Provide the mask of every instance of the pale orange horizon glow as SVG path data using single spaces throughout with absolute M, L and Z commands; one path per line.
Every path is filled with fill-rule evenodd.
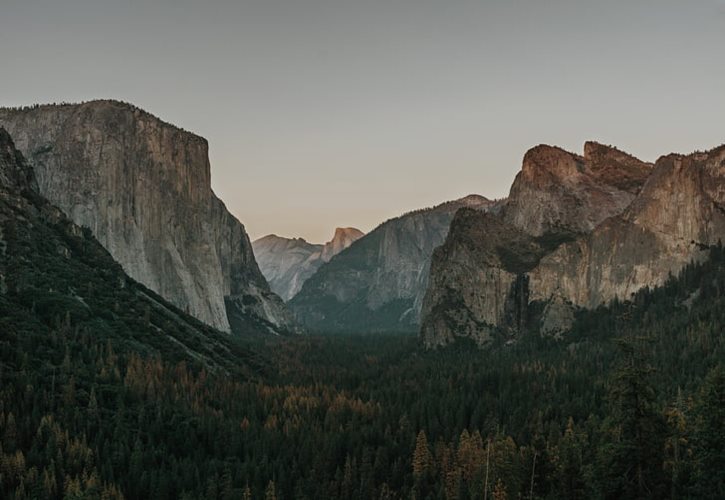
M 252 240 L 270 233 L 321 242 L 329 241 L 336 226 L 353 226 L 367 233 L 379 223 L 404 212 L 475 193 L 494 198 L 505 196 L 527 149 L 543 142 L 579 152 L 587 139 L 611 144 L 651 162 L 661 154 L 711 148 L 725 142 L 725 66 L 720 63 L 725 45 L 725 13 L 722 0 L 571 1 L 567 0 L 510 2 L 414 0 L 349 2 L 326 0 L 244 0 L 117 2 L 106 0 L 4 0 L 0 20 L 3 67 L 0 106 L 110 98 L 131 102 L 174 124 L 203 136 L 209 140 L 213 188 L 246 227 Z

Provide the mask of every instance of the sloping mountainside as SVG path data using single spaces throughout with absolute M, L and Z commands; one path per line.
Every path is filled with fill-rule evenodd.
M 540 145 L 527 153 L 504 208 L 496 215 L 462 211 L 454 218 L 447 241 L 433 255 L 430 285 L 425 299 L 421 336 L 427 346 L 442 346 L 460 336 L 472 338 L 480 345 L 490 342 L 496 334 L 513 335 L 529 329 L 557 336 L 568 329 L 576 309 L 597 307 L 614 299 L 627 299 L 640 288 L 659 285 L 693 259 L 701 259 L 705 248 L 718 242 L 725 234 L 725 169 L 725 146 L 701 154 L 664 156 L 651 166 L 613 148 L 588 142 L 582 157 L 558 149 Z
M 411 331 L 418 328 L 423 296 L 427 285 L 431 254 L 445 239 L 451 220 L 458 209 L 468 207 L 481 211 L 495 207 L 495 203 L 480 196 L 472 195 L 461 199 L 445 203 L 433 208 L 415 211 L 385 222 L 333 258 L 306 281 L 301 290 L 289 303 L 297 318 L 311 330 L 335 332 L 391 331 Z
M 12 351 L 27 342 L 43 342 L 37 347 L 50 355 L 52 348 L 44 342 L 58 340 L 49 333 L 55 329 L 65 329 L 81 336 L 91 335 L 114 344 L 116 348 L 149 356 L 162 354 L 170 361 L 188 361 L 211 371 L 238 372 L 245 360 L 253 362 L 253 356 L 230 340 L 228 336 L 190 316 L 128 276 L 86 228 L 79 227 L 39 194 L 33 172 L 15 148 L 8 133 L 0 127 L 0 313 L 3 353 Z
M 161 121 L 138 108 L 117 101 L 94 101 L 76 105 L 45 105 L 19 109 L 0 109 L 0 125 L 6 128 L 35 171 L 41 194 L 65 212 L 74 223 L 88 228 L 129 275 L 177 306 L 217 329 L 239 333 L 262 332 L 284 333 L 296 330 L 295 323 L 279 297 L 271 292 L 254 259 L 250 242 L 242 224 L 230 214 L 211 190 L 207 140 Z
M 0 437 L 0 498 L 123 498 L 118 479 L 101 471 L 102 456 L 121 458 L 124 452 L 119 435 L 97 436 L 101 421 L 113 422 L 116 430 L 135 426 L 125 408 L 155 389 L 164 380 L 173 380 L 184 388 L 184 401 L 194 397 L 190 383 L 203 383 L 210 376 L 240 380 L 257 380 L 268 365 L 260 356 L 228 335 L 195 319 L 128 276 L 87 228 L 80 228 L 38 193 L 34 173 L 14 146 L 8 133 L 0 126 Z M 106 441 L 106 455 L 86 439 L 94 436 Z M 119 445 L 112 452 L 108 439 Z
M 297 294 L 306 280 L 316 272 L 319 267 L 364 235 L 360 230 L 353 228 L 337 228 L 332 240 L 324 244 L 312 244 L 301 238 L 286 238 L 275 235 L 267 235 L 252 242 L 253 250 L 261 271 L 269 283 L 271 290 L 287 301 Z

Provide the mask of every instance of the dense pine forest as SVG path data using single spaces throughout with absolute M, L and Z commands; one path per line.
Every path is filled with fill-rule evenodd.
M 149 306 L 160 302 L 134 283 L 119 281 L 120 270 L 99 270 L 93 259 L 109 259 L 62 228 L 43 239 L 28 239 L 7 223 L 4 229 L 12 274 L 0 298 L 0 498 L 43 498 L 369 499 L 373 498 L 464 499 L 567 498 L 724 498 L 725 482 L 725 252 L 718 246 L 705 263 L 691 265 L 661 288 L 639 292 L 634 299 L 580 314 L 572 331 L 557 341 L 529 332 L 481 350 L 466 343 L 428 353 L 412 335 L 305 336 L 298 338 L 233 341 L 210 330 L 196 349 L 189 348 L 205 327 L 177 321 L 183 312 Z M 63 234 L 66 246 L 86 259 L 75 267 L 59 266 L 56 246 L 46 244 Z M 24 258 L 28 253 L 44 256 L 45 268 Z

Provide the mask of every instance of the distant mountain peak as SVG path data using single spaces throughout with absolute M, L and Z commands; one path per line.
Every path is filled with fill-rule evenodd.
M 544 144 L 540 144 L 528 150 L 524 155 L 520 177 L 528 182 L 541 186 L 547 184 L 577 177 L 582 173 L 583 161 L 582 157 L 556 146 L 552 146 Z
M 584 146 L 584 157 L 555 146 L 539 145 L 528 150 L 524 156 L 521 170 L 513 182 L 507 202 L 503 211 L 508 222 L 538 237 L 553 232 L 570 232 L 579 233 L 588 231 L 608 217 L 621 213 L 642 187 L 652 169 L 651 165 L 612 147 L 589 141 Z
M 333 238 L 329 242 L 325 243 L 321 253 L 321 258 L 323 262 L 328 262 L 336 255 L 359 239 L 364 236 L 364 232 L 352 227 L 339 227 L 335 229 Z
M 404 331 L 417 328 L 424 293 L 427 285 L 430 260 L 433 250 L 445 240 L 452 219 L 458 210 L 486 211 L 501 203 L 474 194 L 426 208 L 411 211 L 382 223 L 321 267 L 304 285 L 302 289 L 289 303 L 299 320 L 312 330 L 333 332 L 350 331 Z
M 365 234 L 358 229 L 353 227 L 336 227 L 332 241 L 339 239 L 349 237 L 360 237 Z
M 313 275 L 322 264 L 327 262 L 365 234 L 353 227 L 337 227 L 332 239 L 324 244 L 313 244 L 300 237 L 294 238 L 281 237 L 273 234 L 255 240 L 252 244 L 255 256 L 262 272 L 267 279 L 273 291 L 286 300 L 293 298 L 308 278 Z
M 482 195 L 474 194 L 470 194 L 455 201 L 468 205 L 481 204 L 486 204 L 491 203 L 491 200 Z

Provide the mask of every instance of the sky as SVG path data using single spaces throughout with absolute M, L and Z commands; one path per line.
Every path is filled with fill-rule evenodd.
M 209 140 L 213 188 L 245 226 L 253 239 L 270 233 L 322 242 L 329 240 L 336 226 L 353 226 L 367 232 L 381 222 L 402 213 L 475 193 L 494 198 L 506 196 L 526 150 L 539 143 L 554 144 L 579 153 L 588 139 L 612 144 L 650 162 L 665 153 L 707 149 L 725 143 L 725 0 L 530 0 L 526 1 L 412 0 L 0 0 L 0 106 L 110 98 L 127 101 Z

